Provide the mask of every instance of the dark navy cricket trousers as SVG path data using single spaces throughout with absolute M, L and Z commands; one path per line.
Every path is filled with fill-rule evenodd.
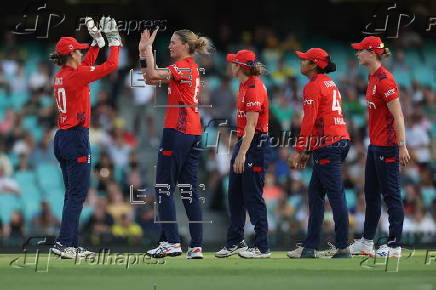
M 350 140 L 341 140 L 333 144 L 314 151 L 313 156 L 314 163 L 313 170 L 309 186 L 309 212 L 308 231 L 304 244 L 304 248 L 319 249 L 321 231 L 324 218 L 324 211 L 325 195 L 327 195 L 330 205 L 332 209 L 336 236 L 335 246 L 340 249 L 348 247 L 348 230 L 349 224 L 347 207 L 343 181 L 343 170 L 342 165 L 348 153 L 350 146 Z
M 201 151 L 201 135 L 196 135 L 184 134 L 174 129 L 164 128 L 160 150 L 158 154 L 158 159 L 155 188 L 159 214 L 159 218 L 162 228 L 162 232 L 161 241 L 166 241 L 170 243 L 180 243 L 174 199 L 173 195 L 176 187 L 178 186 L 189 222 L 189 227 L 191 238 L 190 247 L 202 247 L 202 210 L 198 192 L 198 179 L 199 159 Z
M 374 238 L 381 213 L 381 195 L 387 207 L 389 226 L 389 237 L 388 242 L 390 246 L 395 247 L 399 245 L 401 239 L 404 217 L 404 212 L 400 188 L 399 155 L 399 146 L 379 146 L 369 145 L 365 171 L 365 183 L 364 188 L 366 207 L 364 229 L 364 238 L 371 240 Z
M 244 228 L 246 217 L 246 212 L 248 211 L 251 223 L 255 226 L 255 240 L 254 245 L 262 252 L 266 252 L 269 250 L 267 234 L 268 236 L 267 210 L 263 195 L 264 177 L 269 163 L 270 155 L 270 142 L 267 134 L 255 134 L 250 147 L 246 154 L 246 159 L 243 174 L 234 174 L 233 165 L 242 143 L 242 138 L 235 145 L 230 166 L 228 197 L 231 223 L 228 230 L 226 246 L 229 248 L 238 243 L 244 240 Z
M 78 247 L 79 245 L 78 231 L 80 214 L 89 189 L 91 168 L 90 159 L 89 128 L 80 127 L 74 127 L 66 130 L 60 129 L 56 132 L 54 139 L 54 153 L 60 164 L 61 169 L 65 186 L 65 193 L 60 232 L 57 241 L 65 246 Z

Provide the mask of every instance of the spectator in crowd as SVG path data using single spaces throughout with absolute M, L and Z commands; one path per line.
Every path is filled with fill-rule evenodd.
M 60 226 L 59 220 L 55 217 L 51 211 L 49 203 L 46 201 L 41 201 L 41 211 L 34 217 L 33 222 L 33 228 L 32 235 L 48 235 L 55 236 L 59 229 L 59 224 Z
M 127 240 L 128 244 L 134 244 L 138 242 L 142 236 L 143 235 L 142 228 L 138 225 L 132 221 L 131 217 L 127 214 L 122 214 L 120 217 L 119 221 L 115 223 L 112 227 L 112 233 L 115 237 L 122 238 L 126 240 Z

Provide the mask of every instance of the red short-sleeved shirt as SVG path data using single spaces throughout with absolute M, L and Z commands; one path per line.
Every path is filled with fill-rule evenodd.
M 259 112 L 258 120 L 256 126 L 256 133 L 268 133 L 269 111 L 269 103 L 268 99 L 267 90 L 263 82 L 258 77 L 252 76 L 245 82 L 240 84 L 237 102 L 237 136 L 242 137 L 244 134 L 245 127 L 247 122 L 246 117 L 246 112 L 252 111 Z
M 391 146 L 398 145 L 398 140 L 394 124 L 394 118 L 387 107 L 387 103 L 395 99 L 399 98 L 399 92 L 398 87 L 392 74 L 382 66 L 373 74 L 368 76 L 369 81 L 366 93 L 366 98 L 368 107 L 369 119 L 369 130 L 370 144 L 378 146 Z
M 342 113 L 341 100 L 341 95 L 333 80 L 329 77 L 323 74 L 316 74 L 304 88 L 303 93 L 303 101 L 304 115 L 300 132 L 300 136 L 297 141 L 295 149 L 302 152 L 303 150 L 312 151 L 344 139 L 350 139 Z
M 180 132 L 187 134 L 198 135 L 202 134 L 201 122 L 198 107 L 198 98 L 200 87 L 200 80 L 198 67 L 193 58 L 194 57 L 188 57 L 178 61 L 167 67 L 170 71 L 172 76 L 169 82 L 168 91 L 168 105 L 178 105 L 181 107 L 168 107 L 165 114 L 164 128 L 172 128 Z M 186 105 L 190 105 L 193 107 L 182 107 Z

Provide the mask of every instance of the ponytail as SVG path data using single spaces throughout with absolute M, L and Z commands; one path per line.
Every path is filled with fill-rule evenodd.
M 389 48 L 385 47 L 384 46 L 382 54 L 378 55 L 380 54 L 376 54 L 377 58 L 377 60 L 381 61 L 383 57 L 384 58 L 387 58 L 391 56 L 391 52 Z
M 55 64 L 59 66 L 63 66 L 65 65 L 67 61 L 70 56 L 70 54 L 64 54 L 66 55 L 60 54 L 56 51 L 49 55 L 49 59 Z
M 324 68 L 322 68 L 318 66 L 316 66 L 317 73 L 325 74 L 336 71 L 336 65 L 335 63 L 331 61 L 330 56 L 328 56 L 328 65 Z
M 189 30 L 185 29 L 181 30 L 178 30 L 173 33 L 179 36 L 182 43 L 188 43 L 189 47 L 189 53 L 192 54 L 210 54 L 213 49 L 212 43 L 211 42 L 209 38 L 202 36 L 200 36 Z
M 206 37 L 202 36 L 200 38 L 199 36 L 195 44 L 195 53 L 204 54 L 210 54 L 212 48 L 210 40 Z
M 260 62 L 256 61 L 249 69 L 244 69 L 242 70 L 245 75 L 248 76 L 259 76 L 264 75 L 267 71 L 265 65 Z

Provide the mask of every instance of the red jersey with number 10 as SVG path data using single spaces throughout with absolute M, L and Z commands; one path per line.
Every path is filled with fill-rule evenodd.
M 101 65 L 93 66 L 100 49 L 96 46 L 90 48 L 87 53 L 81 64 L 76 68 L 66 65 L 61 68 L 55 76 L 54 87 L 54 93 L 57 106 L 59 111 L 58 120 L 58 127 L 61 129 L 67 129 L 78 126 L 89 128 L 91 115 L 90 94 L 88 84 L 105 76 L 115 70 L 118 65 L 118 61 L 119 47 L 111 47 L 110 54 L 107 60 Z
M 243 83 L 240 84 L 237 102 L 237 136 L 241 137 L 244 135 L 246 123 L 247 123 L 246 116 L 246 112 L 252 111 L 259 112 L 258 120 L 256 126 L 256 134 L 261 133 L 268 133 L 269 111 L 269 103 L 268 99 L 267 90 L 263 82 L 258 77 L 252 76 L 247 80 Z
M 302 152 L 303 150 L 312 151 L 337 142 L 344 139 L 350 139 L 342 113 L 341 102 L 341 95 L 333 80 L 329 77 L 323 74 L 316 74 L 304 88 L 303 93 L 303 101 L 304 115 L 301 127 L 300 136 L 297 141 L 295 149 Z
M 193 58 L 194 57 L 188 57 L 175 62 L 174 64 L 167 67 L 171 73 L 171 77 L 168 88 L 168 105 L 172 106 L 167 108 L 164 124 L 164 128 L 172 128 L 185 134 L 198 135 L 202 134 L 201 122 L 198 105 L 198 98 L 200 86 L 200 80 L 198 67 Z
M 366 98 L 368 107 L 369 119 L 369 130 L 370 144 L 378 146 L 391 146 L 398 145 L 398 140 L 394 124 L 394 119 L 387 106 L 387 103 L 395 99 L 399 98 L 399 94 L 398 87 L 391 73 L 382 66 L 373 74 L 368 76 L 369 81 L 366 93 Z

